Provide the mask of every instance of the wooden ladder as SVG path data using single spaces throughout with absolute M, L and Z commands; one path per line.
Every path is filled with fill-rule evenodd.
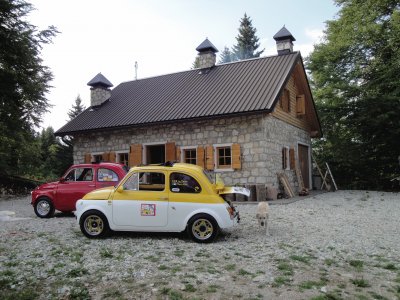
M 327 169 L 324 175 L 323 174 L 318 164 L 314 158 L 313 159 L 315 164 L 320 175 L 322 180 L 322 184 L 320 189 L 322 190 L 324 187 L 325 186 L 328 190 L 328 185 L 326 179 L 327 181 L 327 176 L 330 175 L 330 179 L 331 179 L 335 189 L 335 191 L 338 190 L 337 186 L 331 171 L 329 166 L 327 162 L 325 164 Z

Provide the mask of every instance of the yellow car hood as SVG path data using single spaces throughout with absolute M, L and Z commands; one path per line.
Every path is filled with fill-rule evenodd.
M 224 187 L 223 189 L 218 191 L 219 194 L 240 194 L 244 195 L 248 197 L 250 196 L 250 190 L 246 188 L 242 187 L 236 187 L 238 186 L 231 187 L 227 186 L 229 187 Z
M 112 191 L 114 191 L 114 187 L 112 186 L 108 186 L 110 187 L 106 187 L 95 190 L 85 195 L 82 199 L 89 200 L 105 200 L 109 199 L 109 197 Z

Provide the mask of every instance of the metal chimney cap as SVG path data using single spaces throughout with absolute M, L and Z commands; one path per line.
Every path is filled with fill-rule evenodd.
M 87 83 L 87 85 L 92 87 L 97 86 L 102 86 L 108 88 L 113 86 L 113 84 L 104 76 L 100 73 L 98 73 L 94 78 Z
M 275 41 L 277 41 L 289 39 L 292 41 L 294 41 L 296 40 L 291 33 L 287 30 L 285 26 L 283 26 L 273 37 Z
M 219 52 L 217 48 L 206 38 L 196 49 L 196 51 L 201 52 L 205 52 L 210 51 L 214 53 Z

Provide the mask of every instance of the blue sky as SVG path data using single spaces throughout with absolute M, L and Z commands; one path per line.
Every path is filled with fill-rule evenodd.
M 51 83 L 53 87 L 48 96 L 49 101 L 53 106 L 50 113 L 44 116 L 43 127 L 51 126 L 56 130 L 65 124 L 68 118 L 67 114 L 79 93 L 86 107 L 90 102 L 90 92 L 87 83 L 99 72 L 106 76 L 115 86 L 122 82 L 134 79 L 134 62 L 138 61 L 138 79 L 190 69 L 197 53 L 194 49 L 207 37 L 221 52 L 225 46 L 231 47 L 235 42 L 240 20 L 245 13 L 251 17 L 265 55 L 272 55 L 276 53 L 273 36 L 284 24 L 296 39 L 293 50 L 300 51 L 304 57 L 313 49 L 313 45 L 319 41 L 327 20 L 334 19 L 338 11 L 332 0 L 287 0 L 283 1 L 257 0 L 205 0 L 201 1 L 187 0 L 112 0 L 61 0 L 57 1 L 39 0 L 30 1 L 36 9 L 30 16 L 30 22 L 42 30 L 49 25 L 55 25 L 60 32 L 51 45 L 46 45 L 41 53 L 45 65 L 50 67 L 55 78 Z

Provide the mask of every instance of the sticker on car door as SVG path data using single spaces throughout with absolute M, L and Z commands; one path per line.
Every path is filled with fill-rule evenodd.
M 156 216 L 156 204 L 141 204 L 141 216 Z

